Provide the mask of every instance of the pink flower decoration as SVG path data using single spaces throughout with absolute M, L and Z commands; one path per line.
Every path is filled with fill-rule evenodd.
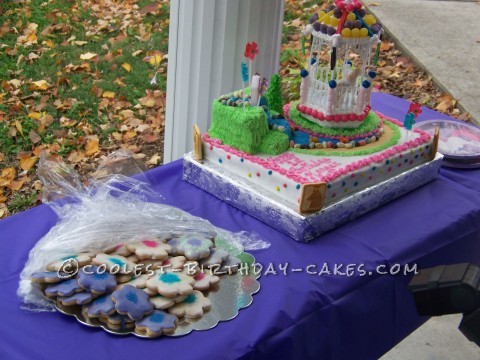
M 244 54 L 245 57 L 251 60 L 255 60 L 256 55 L 259 53 L 259 49 L 256 47 L 258 46 L 256 42 L 249 42 L 251 43 L 247 43 Z

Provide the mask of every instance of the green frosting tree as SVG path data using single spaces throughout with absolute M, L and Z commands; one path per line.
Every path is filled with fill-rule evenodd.
M 269 110 L 272 110 L 278 113 L 283 115 L 283 103 L 281 89 L 281 77 L 277 74 L 273 74 L 270 80 L 270 83 L 267 91 L 266 96 L 268 103 Z

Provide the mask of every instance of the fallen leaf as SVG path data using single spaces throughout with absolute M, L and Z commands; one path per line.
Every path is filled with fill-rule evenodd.
M 395 44 L 383 41 L 380 46 L 380 50 L 383 52 L 387 52 L 388 51 L 393 48 L 391 47 Z
M 21 166 L 22 170 L 27 171 L 31 169 L 35 163 L 36 161 L 36 157 L 25 157 L 20 160 L 20 168 Z
M 161 156 L 157 153 L 156 152 L 146 163 L 146 164 L 151 165 L 158 165 L 161 159 Z
M 132 69 L 131 65 L 127 63 L 123 63 L 122 66 L 127 72 L 131 72 Z
M 16 171 L 14 168 L 10 167 L 8 168 L 4 168 L 2 171 L 0 178 L 0 187 L 7 186 L 10 182 L 14 180 L 16 176 Z
M 23 128 L 21 123 L 17 120 L 15 122 L 15 126 L 18 131 L 19 132 L 20 132 L 22 136 L 24 136 L 23 132 Z
M 440 103 L 435 107 L 435 109 L 441 112 L 446 112 L 457 103 L 456 102 L 450 95 L 445 95 L 435 100 Z
M 96 57 L 97 55 L 98 57 L 98 54 L 89 52 L 82 54 L 80 56 L 81 61 L 82 60 L 90 60 Z
M 19 191 L 23 186 L 26 181 L 30 179 L 29 178 L 25 176 L 16 181 L 15 180 L 11 181 L 9 185 L 6 186 L 12 191 Z
M 44 91 L 50 88 L 52 86 L 45 80 L 38 80 L 40 81 L 35 81 L 30 84 L 29 90 L 37 90 Z
M 98 137 L 94 136 L 88 139 L 86 144 L 85 147 L 85 155 L 89 156 L 93 155 L 99 151 L 99 142 Z
M 112 99 L 115 97 L 115 93 L 111 91 L 107 91 L 103 92 L 102 96 L 103 98 Z
M 140 9 L 140 14 L 143 15 L 150 13 L 152 13 L 158 11 L 160 4 L 161 3 L 156 2 L 146 5 Z
M 29 138 L 33 144 L 39 143 L 42 140 L 40 136 L 39 136 L 32 128 L 29 133 Z
M 73 41 L 73 44 L 80 46 L 82 46 L 88 43 L 87 41 Z

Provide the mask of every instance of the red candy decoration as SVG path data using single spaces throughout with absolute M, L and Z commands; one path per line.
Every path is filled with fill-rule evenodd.
M 230 160 L 231 158 L 231 156 L 229 155 L 227 155 L 227 159 Z
M 318 118 L 318 114 L 319 114 L 318 110 L 314 109 L 316 110 L 313 110 L 311 115 L 315 118 Z
M 305 105 L 301 105 L 299 111 L 303 113 L 305 113 L 306 109 L 306 106 Z
M 308 115 L 312 115 L 312 109 L 310 108 L 306 108 L 305 113 Z
M 283 185 L 284 188 L 287 188 L 287 184 L 285 182 Z
M 350 114 L 349 117 L 350 120 L 354 121 L 356 119 L 356 115 L 354 114 Z
M 331 115 L 327 115 L 326 118 L 327 121 L 332 121 L 333 120 L 333 116 Z

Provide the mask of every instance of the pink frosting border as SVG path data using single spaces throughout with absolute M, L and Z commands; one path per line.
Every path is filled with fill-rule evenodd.
M 379 153 L 370 155 L 366 158 L 347 165 L 342 168 L 335 170 L 321 178 L 321 181 L 328 183 L 342 176 L 356 171 L 362 168 L 370 165 L 374 163 L 380 163 L 398 154 L 423 144 L 431 140 L 431 136 L 427 133 L 419 129 L 414 129 L 414 133 L 419 133 L 420 137 L 400 145 L 396 145 L 390 148 L 384 150 Z M 263 159 L 251 154 L 243 152 L 228 145 L 222 144 L 222 140 L 211 138 L 206 132 L 203 136 L 203 141 L 210 145 L 211 149 L 215 147 L 223 150 L 230 154 L 243 158 L 261 166 L 267 170 L 271 170 L 277 172 L 286 177 L 300 184 L 309 183 L 313 181 L 298 175 L 289 173 L 289 171 L 272 162 L 267 159 Z M 389 121 L 403 128 L 403 124 L 397 120 L 386 116 L 378 112 L 375 112 L 379 117 Z

